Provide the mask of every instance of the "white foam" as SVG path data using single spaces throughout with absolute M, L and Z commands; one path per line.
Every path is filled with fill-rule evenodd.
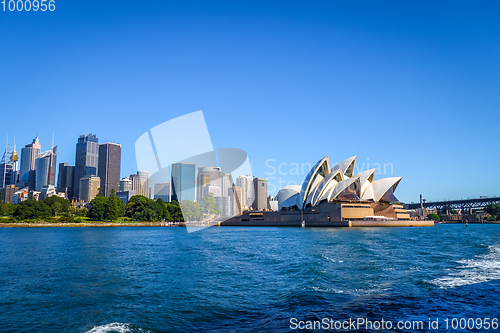
M 430 281 L 442 288 L 450 288 L 479 283 L 500 279 L 500 245 L 495 245 L 493 246 L 488 246 L 489 252 L 474 259 L 461 260 L 457 262 L 462 265 L 457 268 L 457 270 L 454 270 L 446 276 Z
M 126 323 L 121 323 L 115 322 L 113 323 L 107 324 L 99 326 L 97 326 L 88 331 L 87 333 L 112 333 L 110 332 L 123 333 L 132 332 L 131 325 Z

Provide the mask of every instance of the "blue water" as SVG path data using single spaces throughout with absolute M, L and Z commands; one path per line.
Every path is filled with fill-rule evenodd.
M 440 225 L 427 228 L 373 228 L 355 229 L 333 228 L 265 228 L 215 227 L 192 233 L 180 228 L 0 228 L 0 332 L 180 332 L 201 331 L 234 332 L 292 332 L 290 318 L 307 322 L 328 318 L 335 320 L 357 319 L 403 321 L 439 319 L 439 331 L 426 328 L 418 332 L 445 331 L 443 319 L 500 317 L 500 225 Z M 411 332 L 416 330 L 392 328 L 391 332 Z M 492 330 L 457 330 L 463 332 Z M 353 331 L 377 331 L 361 329 Z

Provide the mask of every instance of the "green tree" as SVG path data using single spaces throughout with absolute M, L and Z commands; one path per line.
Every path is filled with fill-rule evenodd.
M 169 221 L 183 222 L 184 220 L 184 216 L 183 216 L 181 208 L 178 202 L 178 201 L 173 200 L 170 204 L 167 205 L 167 209 L 169 213 L 170 217 Z
M 69 208 L 71 204 L 69 200 L 56 196 L 51 196 L 44 199 L 43 202 L 51 208 L 52 214 L 53 216 L 57 216 L 59 214 L 67 213 Z
M 9 203 L 5 203 L 0 205 L 0 215 L 5 216 L 13 216 L 14 213 L 16 209 L 16 205 Z
M 160 212 L 159 219 L 161 220 L 172 221 L 169 210 L 168 209 L 169 203 L 165 202 L 160 197 L 156 202 L 156 203 L 159 208 Z
M 203 216 L 202 209 L 201 205 L 199 203 L 187 200 L 183 200 L 181 203 L 182 213 L 186 221 L 198 221 L 202 220 Z
M 68 214 L 71 216 L 78 216 L 83 217 L 87 215 L 87 209 L 85 208 L 79 208 L 71 206 L 68 209 Z
M 46 218 L 52 215 L 51 208 L 43 202 L 41 200 L 40 202 L 33 199 L 28 199 L 28 200 L 21 202 L 16 208 L 13 214 L 14 217 L 19 220 L 30 219 L 37 220 Z
M 112 221 L 118 218 L 120 214 L 117 200 L 118 200 L 122 201 L 116 197 L 116 191 L 112 188 L 110 192 L 110 197 L 108 198 L 105 213 L 105 219 L 108 220 Z
M 216 205 L 216 201 L 213 193 L 207 193 L 209 194 L 202 199 L 202 205 L 203 203 L 205 213 L 212 214 L 219 214 L 219 211 Z
M 427 217 L 431 220 L 440 221 L 440 218 L 438 214 L 430 213 L 432 214 L 428 214 Z
M 500 204 L 490 204 L 485 207 L 485 211 L 489 214 L 496 219 L 498 218 L 498 215 L 500 215 Z
M 90 206 L 87 215 L 90 219 L 98 221 L 102 221 L 105 220 L 106 216 L 106 212 L 108 204 L 108 198 L 107 198 L 103 196 L 97 196 L 90 202 Z
M 139 221 L 153 221 L 160 220 L 162 215 L 162 211 L 161 207 L 158 203 L 153 200 L 140 195 L 136 195 L 131 198 L 130 199 L 126 206 L 126 216 L 134 220 Z

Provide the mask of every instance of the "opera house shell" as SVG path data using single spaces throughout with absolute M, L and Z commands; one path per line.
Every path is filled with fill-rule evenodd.
M 403 204 L 395 197 L 394 193 L 402 177 L 392 177 L 375 180 L 375 169 L 371 169 L 354 174 L 356 160 L 356 156 L 351 157 L 331 167 L 329 157 L 325 156 L 313 166 L 307 175 L 302 185 L 286 186 L 278 192 L 276 199 L 278 203 L 278 211 L 260 212 L 252 211 L 223 223 L 222 225 L 289 226 L 301 225 L 314 226 L 417 226 L 432 225 L 427 222 L 411 221 L 408 212 L 403 208 Z
M 351 157 L 337 164 L 331 168 L 328 156 L 327 155 L 313 166 L 303 182 L 302 186 L 288 186 L 282 189 L 278 194 L 278 204 L 280 210 L 285 209 L 304 209 L 307 207 L 316 206 L 324 202 L 357 202 L 376 203 L 380 202 L 391 203 L 399 203 L 399 200 L 393 195 L 402 177 L 391 177 L 378 180 L 374 180 L 375 173 L 376 169 L 370 169 L 353 175 L 356 161 L 356 156 Z

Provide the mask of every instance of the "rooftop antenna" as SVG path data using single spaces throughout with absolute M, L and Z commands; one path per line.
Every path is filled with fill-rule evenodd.
M 54 147 L 54 133 L 53 131 L 52 144 L 52 150 Z

